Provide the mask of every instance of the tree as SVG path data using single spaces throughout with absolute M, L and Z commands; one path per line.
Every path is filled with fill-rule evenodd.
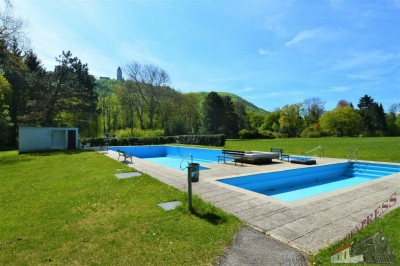
M 400 134 L 400 101 L 399 103 L 391 104 L 393 105 L 389 108 L 389 112 L 386 116 L 387 125 L 388 129 L 387 132 L 389 136 L 399 136 Z
M 25 54 L 24 59 L 24 61 L 26 65 L 32 74 L 36 75 L 40 77 L 41 77 L 45 76 L 46 72 L 41 61 L 37 56 L 32 50 L 30 50 Z
M 119 106 L 116 95 L 115 91 L 117 86 L 120 86 L 120 82 L 113 80 L 100 79 L 96 81 L 96 92 L 98 96 L 98 109 L 100 113 L 99 119 L 101 119 L 100 123 L 102 124 L 102 132 L 112 132 L 117 129 L 117 125 L 118 123 L 117 118 L 120 110 L 122 110 L 121 106 Z
M 221 126 L 223 122 L 224 105 L 222 100 L 218 93 L 214 92 L 210 92 L 206 97 L 203 104 L 203 125 L 205 133 L 209 133 L 214 134 L 223 132 Z
M 265 117 L 264 121 L 261 127 L 262 130 L 267 130 L 276 132 L 279 131 L 279 125 L 280 111 L 279 109 L 269 113 Z
M 19 123 L 29 112 L 27 106 L 29 99 L 30 94 L 28 81 L 27 77 L 29 71 L 23 60 L 22 54 L 23 54 L 22 50 L 18 47 L 18 43 L 14 40 L 7 55 L 3 65 L 2 66 L 3 74 L 11 86 L 11 96 L 7 104 L 9 107 L 9 113 L 11 120 L 12 125 L 11 131 L 12 137 L 14 140 L 14 144 L 16 144 L 16 140 L 18 129 Z
M 374 101 L 371 96 L 365 95 L 365 96 L 361 98 L 357 106 L 359 108 L 358 111 L 362 119 L 363 128 L 365 133 L 368 134 L 372 134 L 376 131 L 375 130 L 373 123 L 373 115 Z
M 280 114 L 279 123 L 281 127 L 281 129 L 284 128 L 286 133 L 284 133 L 289 135 L 289 137 L 294 137 L 300 134 L 301 130 L 302 130 L 303 120 L 300 114 L 301 109 L 302 105 L 301 103 L 297 103 L 299 104 L 286 105 L 280 110 Z
M 239 101 L 236 101 L 234 104 L 234 108 L 236 113 L 238 117 L 238 128 L 241 129 L 249 129 L 250 127 L 250 123 L 249 118 L 246 111 L 246 108 L 243 102 Z
M 194 134 L 198 133 L 200 125 L 201 125 L 200 116 L 200 102 L 197 96 L 193 93 L 188 93 L 183 95 L 183 101 L 181 111 L 181 115 L 183 120 L 186 127 L 186 132 L 191 133 L 189 134 Z
M 363 130 L 365 135 L 375 135 L 377 130 L 384 132 L 387 130 L 387 126 L 386 119 L 383 107 L 381 104 L 376 103 L 372 97 L 365 95 L 360 100 L 358 104 L 358 111 L 362 119 Z
M 12 12 L 12 5 L 6 5 L 5 10 L 0 10 L 0 39 L 3 40 L 8 49 L 14 42 L 18 42 L 20 45 L 20 47 L 25 47 L 25 45 L 28 41 L 24 31 L 24 24 L 23 20 L 14 16 Z
M 229 138 L 236 138 L 239 130 L 238 127 L 238 116 L 235 111 L 234 105 L 230 96 L 227 95 L 222 97 L 223 106 L 224 110 L 223 117 L 223 133 Z
M 81 127 L 81 132 L 89 129 L 90 121 L 95 120 L 96 116 L 97 96 L 95 89 L 94 77 L 90 75 L 87 65 L 82 63 L 77 57 L 72 57 L 72 52 L 64 52 L 56 59 L 58 63 L 53 72 L 49 72 L 42 78 L 45 82 L 45 86 L 38 88 L 35 92 L 36 97 L 35 109 L 38 117 L 42 126 L 54 126 L 60 123 L 68 123 Z
M 7 80 L 4 76 L 0 74 L 0 146 L 2 146 L 10 143 L 11 141 L 11 134 L 10 129 L 12 125 L 10 116 L 9 115 L 8 107 L 7 102 L 9 102 L 9 99 L 12 91 L 11 90 L 11 86 Z
M 373 109 L 373 125 L 375 129 L 375 131 L 378 131 L 382 133 L 380 134 L 383 134 L 387 132 L 387 126 L 386 115 L 382 104 L 375 103 Z
M 160 110 L 162 110 L 158 115 L 161 126 L 164 131 L 165 135 L 174 135 L 175 133 L 182 134 L 181 124 L 179 117 L 181 108 L 183 104 L 183 99 L 182 94 L 168 87 L 161 88 L 163 97 L 160 103 Z
M 343 107 L 339 106 L 334 109 L 323 114 L 320 118 L 320 125 L 323 130 L 328 132 L 333 135 L 340 136 L 354 136 L 359 134 L 362 121 L 360 116 L 354 109 L 349 106 L 345 106 Z
M 305 120 L 307 126 L 314 125 L 312 124 L 318 123 L 320 116 L 325 112 L 324 108 L 325 102 L 321 101 L 321 99 L 319 98 L 308 98 L 303 101 L 302 108 L 302 113 Z
M 353 107 L 352 103 L 342 99 L 343 100 L 341 100 L 338 102 L 336 107 L 342 107 L 349 106 L 353 108 Z
M 142 65 L 137 62 L 133 61 L 132 63 L 127 65 L 125 71 L 130 79 L 136 87 L 140 95 L 147 107 L 149 115 L 149 124 L 148 128 L 153 130 L 154 124 L 154 117 L 161 98 L 160 90 L 164 86 L 169 82 L 169 77 L 166 71 L 156 66 L 150 64 L 148 65 Z
M 253 130 L 258 131 L 262 125 L 264 121 L 265 117 L 265 115 L 257 113 L 249 113 L 250 128 Z

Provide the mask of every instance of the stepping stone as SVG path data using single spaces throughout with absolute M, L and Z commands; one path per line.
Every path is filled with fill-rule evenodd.
M 127 172 L 129 173 L 125 173 L 115 174 L 116 177 L 120 179 L 126 178 L 137 177 L 142 175 L 142 173 L 138 172 Z
M 165 210 L 168 211 L 174 209 L 178 206 L 182 204 L 180 201 L 170 201 L 172 202 L 167 202 L 158 204 L 158 206 L 159 206 Z

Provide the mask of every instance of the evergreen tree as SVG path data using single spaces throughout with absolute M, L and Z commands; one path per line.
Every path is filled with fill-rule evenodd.
M 224 106 L 223 101 L 219 95 L 215 92 L 210 92 L 206 97 L 203 104 L 203 125 L 205 133 L 212 134 L 221 133 L 222 126 L 224 115 L 223 117 L 224 111 Z
M 95 79 L 89 72 L 87 65 L 82 63 L 77 57 L 72 57 L 72 52 L 64 52 L 56 59 L 58 64 L 55 68 L 54 72 L 46 73 L 48 74 L 42 78 L 46 80 L 45 85 L 38 93 L 42 99 L 36 103 L 36 107 L 43 110 L 42 116 L 40 119 L 42 126 L 55 126 L 61 123 L 67 123 L 80 127 L 82 131 L 88 130 L 90 119 L 95 120 L 96 116 L 97 96 L 95 89 Z
M 375 130 L 373 122 L 374 118 L 373 119 L 374 107 L 374 101 L 371 96 L 365 95 L 360 100 L 357 106 L 359 108 L 358 111 L 362 119 L 362 124 L 364 132 L 368 135 L 376 133 L 375 132 Z
M 385 113 L 382 104 L 377 104 L 371 96 L 365 95 L 360 100 L 358 104 L 358 112 L 362 118 L 362 122 L 364 134 L 369 135 L 375 135 L 376 131 L 379 131 L 386 134 L 387 129 L 387 125 Z
M 375 130 L 384 133 L 386 133 L 388 128 L 387 126 L 386 115 L 383 108 L 382 104 L 379 104 L 379 106 L 376 102 L 374 105 L 373 114 L 374 115 L 373 119 Z
M 14 40 L 4 62 L 3 67 L 3 74 L 11 86 L 11 97 L 8 99 L 10 100 L 7 104 L 9 107 L 9 113 L 11 120 L 12 125 L 11 131 L 13 142 L 12 144 L 16 144 L 16 138 L 18 134 L 18 126 L 20 126 L 20 120 L 22 120 L 28 112 L 27 104 L 29 100 L 30 93 L 29 92 L 29 85 L 27 79 L 28 69 L 23 60 L 22 53 L 23 53 L 18 46 L 16 39 Z
M 249 118 L 247 114 L 245 105 L 240 101 L 236 101 L 234 104 L 235 111 L 238 117 L 238 122 L 237 122 L 239 131 L 240 130 L 243 129 L 249 129 L 250 127 L 250 123 Z
M 237 137 L 237 134 L 239 130 L 238 127 L 238 116 L 236 112 L 235 111 L 234 105 L 230 96 L 226 96 L 222 97 L 224 111 L 223 124 L 223 129 L 224 127 L 223 133 L 229 138 L 233 138 Z

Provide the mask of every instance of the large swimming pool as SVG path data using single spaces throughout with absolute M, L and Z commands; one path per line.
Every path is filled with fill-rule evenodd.
M 269 196 L 283 201 L 290 202 L 335 190 L 351 186 L 396 173 L 400 172 L 400 165 L 346 162 L 342 163 L 322 166 L 310 167 L 300 169 L 258 174 L 218 180 L 220 182 Z
M 207 168 L 201 166 L 202 164 L 207 163 L 213 163 L 217 162 L 217 156 L 222 155 L 221 150 L 199 148 L 183 147 L 179 146 L 159 145 L 152 146 L 126 146 L 110 147 L 111 150 L 121 150 L 133 156 L 147 160 L 165 166 L 180 170 L 188 165 L 189 162 L 200 163 L 200 171 L 201 170 L 206 170 Z

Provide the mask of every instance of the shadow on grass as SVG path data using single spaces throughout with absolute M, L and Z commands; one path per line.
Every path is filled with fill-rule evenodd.
M 192 207 L 191 212 L 192 214 L 201 219 L 205 220 L 210 223 L 214 225 L 218 225 L 223 224 L 227 222 L 227 218 L 226 217 L 222 217 L 214 213 L 210 212 L 208 212 L 204 214 L 197 211 L 193 208 Z
M 11 165 L 13 165 L 18 164 L 24 162 L 31 161 L 32 159 L 25 157 L 22 158 L 18 156 L 8 156 L 6 157 L 1 157 L 0 160 L 0 166 Z
M 75 149 L 73 150 L 53 150 L 49 151 L 49 150 L 33 152 L 31 153 L 22 153 L 22 154 L 30 156 L 44 156 L 63 155 L 71 155 L 78 154 L 82 153 L 93 152 L 93 150 Z

